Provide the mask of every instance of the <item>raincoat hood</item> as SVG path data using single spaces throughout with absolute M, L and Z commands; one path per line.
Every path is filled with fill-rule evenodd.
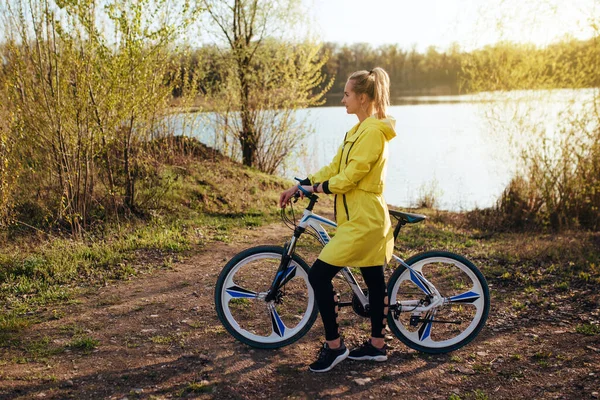
M 374 127 L 380 129 L 383 133 L 387 141 L 389 141 L 395 137 L 396 137 L 395 127 L 396 121 L 392 116 L 388 116 L 384 119 L 377 119 L 374 115 L 364 120 L 360 128 L 365 127 L 363 128 Z

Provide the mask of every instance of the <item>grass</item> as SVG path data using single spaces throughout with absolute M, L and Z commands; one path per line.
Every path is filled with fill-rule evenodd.
M 485 364 L 476 363 L 472 365 L 472 369 L 476 372 L 482 374 L 490 373 L 492 371 L 491 370 L 490 366 Z
M 156 344 L 167 345 L 171 345 L 174 341 L 176 339 L 170 336 L 162 336 L 158 335 L 150 338 L 150 341 Z
M 250 306 L 252 302 L 248 299 L 244 298 L 238 298 L 236 299 L 231 299 L 229 303 L 230 303 L 230 307 L 236 307 L 241 309 Z
M 86 335 L 77 336 L 72 339 L 68 346 L 72 349 L 82 351 L 86 353 L 90 352 L 98 347 L 100 343 L 98 340 Z
M 420 223 L 403 228 L 400 232 L 397 243 L 401 243 L 402 247 L 416 250 L 442 248 L 456 251 L 467 247 L 467 242 L 471 248 L 472 244 L 469 240 L 467 233 L 452 229 L 445 229 L 436 224 L 424 223 Z
M 463 360 L 460 356 L 456 355 L 451 355 L 450 359 L 452 362 L 461 363 L 463 362 Z
M 12 331 L 17 331 L 28 327 L 32 322 L 32 318 L 27 318 L 23 316 L 18 314 L 15 310 L 11 310 L 4 314 L 0 314 L 0 332 L 6 333 Z
M 600 325 L 595 325 L 588 323 L 587 323 L 580 325 L 576 326 L 575 331 L 578 333 L 588 336 L 600 335 Z
M 199 382 L 192 382 L 190 383 L 178 393 L 178 397 L 187 397 L 187 395 L 194 394 L 209 393 L 213 391 L 213 386 L 207 381 L 203 381 Z
M 517 311 L 520 311 L 526 309 L 527 305 L 517 300 L 512 300 L 512 308 Z
M 61 353 L 65 351 L 65 347 L 55 345 L 50 337 L 46 336 L 39 338 L 15 338 L 2 332 L 0 335 L 0 347 L 9 347 L 21 350 L 25 353 L 21 356 L 15 357 L 11 361 L 20 364 L 24 364 L 35 361 L 45 361 L 50 357 Z
M 533 357 L 538 360 L 547 359 L 549 359 L 552 355 L 552 353 L 548 351 L 539 351 L 535 353 Z
M 72 324 L 67 324 L 60 327 L 59 330 L 62 334 L 63 333 L 73 336 L 83 335 L 85 332 L 85 328 L 81 326 L 74 323 L 70 323 Z
M 119 296 L 112 295 L 103 298 L 96 304 L 101 307 L 103 306 L 114 305 L 120 304 L 121 300 Z
M 141 344 L 139 343 L 138 342 L 139 339 L 132 337 L 126 336 L 126 337 L 124 340 L 124 344 L 126 348 L 131 349 L 140 347 Z
M 481 390 L 479 389 L 475 389 L 477 390 L 473 391 L 473 395 L 475 400 L 487 400 L 488 398 L 487 394 Z
M 488 400 L 489 398 L 486 393 L 482 390 L 481 389 L 477 389 L 469 393 L 465 393 L 463 398 L 457 394 L 453 393 L 448 396 L 448 400 L 468 400 L 466 399 L 473 400 Z
M 538 351 L 533 355 L 533 359 L 538 366 L 542 368 L 546 368 L 550 367 L 550 361 L 553 356 L 554 356 L 552 352 L 548 351 Z
M 0 243 L 0 331 L 5 332 L 17 332 L 38 321 L 33 317 L 41 307 L 69 302 L 79 294 L 81 287 L 100 285 L 113 280 L 125 280 L 156 269 L 171 269 L 179 259 L 179 255 L 213 241 L 231 241 L 235 229 L 253 227 L 275 220 L 278 215 L 276 203 L 280 190 L 288 185 L 282 180 L 227 161 L 216 163 L 190 161 L 183 167 L 165 167 L 162 172 L 166 188 L 161 196 L 146 205 L 152 209 L 145 217 L 117 223 L 108 223 L 88 232 L 82 240 L 74 240 L 70 237 L 46 237 L 37 232 Z M 119 298 L 107 298 L 97 306 L 118 304 Z M 147 192 L 158 189 L 140 188 L 140 198 L 152 197 Z M 49 318 L 60 319 L 60 314 L 54 314 Z M 0 346 L 7 340 L 0 338 Z
M 194 321 L 190 321 L 186 324 L 192 328 L 197 329 L 201 328 L 204 325 L 200 322 Z

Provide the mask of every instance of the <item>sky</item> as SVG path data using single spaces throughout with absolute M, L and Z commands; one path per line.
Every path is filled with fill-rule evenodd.
M 397 44 L 405 50 L 414 47 L 422 53 L 431 45 L 445 51 L 454 43 L 458 43 L 463 50 L 470 50 L 503 40 L 532 43 L 542 46 L 559 40 L 567 35 L 586 40 L 594 35 L 590 22 L 591 17 L 600 23 L 600 0 L 299 0 L 308 13 L 309 28 L 321 41 L 341 44 L 368 43 L 375 47 L 385 44 Z M 212 37 L 204 32 L 206 25 L 202 24 L 200 31 L 191 33 L 197 43 L 214 41 Z M 0 36 L 4 33 L 2 20 L 0 26 Z
M 454 41 L 467 50 L 504 40 L 516 42 L 528 42 L 543 46 L 569 35 L 583 40 L 594 36 L 589 21 L 590 16 L 598 17 L 600 13 L 600 0 L 304 0 L 313 19 L 317 37 L 324 41 L 345 44 L 362 42 L 377 46 L 384 44 L 399 44 L 401 48 L 410 48 L 414 45 L 421 52 L 431 45 L 445 51 Z

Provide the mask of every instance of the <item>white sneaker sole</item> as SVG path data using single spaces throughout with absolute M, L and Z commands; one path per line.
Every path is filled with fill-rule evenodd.
M 348 357 L 349 353 L 349 349 L 346 349 L 345 353 L 339 355 L 332 363 L 328 368 L 320 370 L 315 370 L 309 367 L 309 370 L 316 373 L 327 372 L 334 368 L 335 366 Z
M 349 356 L 348 358 L 352 360 L 369 360 L 373 361 L 382 362 L 387 360 L 387 356 L 385 355 L 382 355 L 378 356 L 367 356 L 355 357 Z

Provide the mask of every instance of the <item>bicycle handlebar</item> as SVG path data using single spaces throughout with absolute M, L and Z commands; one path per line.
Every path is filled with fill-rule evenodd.
M 308 197 L 312 195 L 314 193 L 309 192 L 302 187 L 302 185 L 299 185 L 298 188 L 301 191 Z M 296 177 L 294 179 L 298 181 L 300 184 L 302 181 L 302 180 Z
M 301 186 L 303 185 L 299 185 L 298 188 L 310 201 L 308 206 L 306 209 L 310 211 L 312 211 L 314 206 L 317 202 L 319 197 L 315 194 L 306 190 Z M 298 182 L 302 182 L 302 180 L 296 177 L 294 179 L 298 181 Z

